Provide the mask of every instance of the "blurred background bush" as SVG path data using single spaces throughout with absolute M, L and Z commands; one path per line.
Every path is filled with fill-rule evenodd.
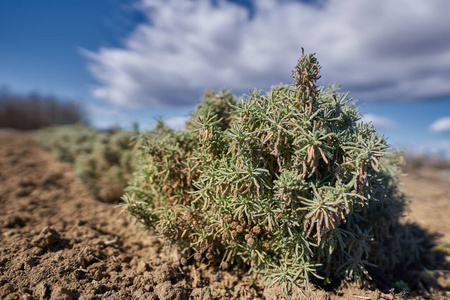
M 116 129 L 105 131 L 99 131 L 85 125 L 79 124 L 74 125 L 54 126 L 43 129 L 38 132 L 37 140 L 41 147 L 48 151 L 58 159 L 67 162 L 74 164 L 76 173 L 79 178 L 87 187 L 94 197 L 105 202 L 119 202 L 129 179 L 133 171 L 134 165 L 132 150 L 132 138 L 135 132 Z

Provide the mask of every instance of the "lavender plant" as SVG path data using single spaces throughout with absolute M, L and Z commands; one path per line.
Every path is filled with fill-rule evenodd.
M 74 163 L 77 157 L 78 156 L 90 153 L 92 150 L 92 142 L 98 137 L 99 133 L 95 130 L 85 125 L 78 124 L 76 125 L 68 125 L 52 126 L 39 130 L 37 137 L 37 141 L 40 146 L 47 151 L 51 152 L 53 156 L 62 161 Z
M 79 155 L 75 161 L 75 170 L 77 175 L 88 188 L 94 197 L 104 202 L 119 202 L 124 192 L 133 171 L 134 163 L 134 159 L 132 151 L 132 139 L 133 133 L 128 131 L 116 131 L 110 134 L 108 133 L 99 133 L 95 139 L 91 141 L 91 152 Z
M 343 278 L 361 280 L 370 278 L 370 269 L 378 265 L 379 272 L 388 272 L 397 265 L 411 263 L 420 253 L 419 242 L 398 223 L 407 203 L 405 197 L 398 188 L 398 153 L 387 152 L 388 145 L 385 138 L 377 133 L 374 127 L 360 121 L 360 114 L 348 94 L 339 93 L 335 87 L 319 87 L 315 85 L 320 76 L 320 66 L 315 56 L 302 54 L 292 74 L 295 84 L 274 86 L 269 92 L 255 91 L 237 102 L 229 92 L 207 92 L 188 122 L 186 131 L 173 131 L 161 124 L 155 131 L 140 138 L 140 159 L 133 179 L 124 198 L 127 210 L 148 228 L 154 229 L 180 250 L 186 257 L 220 263 L 221 269 L 238 262 L 248 265 L 250 271 L 261 274 L 269 285 L 279 282 L 306 285 L 312 280 Z M 402 250 L 405 246 L 416 254 L 413 258 Z
M 129 180 L 134 169 L 134 156 L 132 152 L 132 138 L 135 134 L 129 131 L 116 130 L 112 132 L 101 132 L 87 126 L 77 125 L 68 125 L 64 126 L 56 126 L 41 130 L 38 135 L 38 143 L 45 149 L 61 160 L 74 164 L 76 173 L 78 177 L 86 186 L 96 199 L 106 202 L 118 202 L 123 194 Z

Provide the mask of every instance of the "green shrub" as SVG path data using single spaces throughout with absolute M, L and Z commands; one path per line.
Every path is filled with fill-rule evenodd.
M 277 282 L 307 285 L 311 279 L 328 277 L 326 281 L 344 278 L 358 280 L 370 278 L 369 269 L 378 265 L 378 272 L 389 273 L 396 265 L 412 263 L 421 255 L 415 235 L 399 224 L 399 220 L 407 204 L 404 196 L 398 189 L 398 153 L 386 152 L 388 146 L 384 137 L 376 133 L 374 126 L 360 122 L 360 114 L 347 94 L 339 94 L 335 87 L 318 88 L 315 83 L 319 78 L 320 66 L 314 55 L 302 55 L 293 73 L 294 85 L 276 85 L 268 92 L 255 91 L 237 103 L 231 93 L 207 93 L 187 124 L 188 131 L 172 131 L 160 124 L 159 131 L 151 136 L 142 134 L 139 144 L 140 159 L 128 192 L 124 197 L 127 210 L 148 228 L 152 228 L 181 250 L 186 257 L 209 260 L 225 268 L 234 263 L 242 263 L 263 276 L 269 285 Z M 404 252 L 405 247 L 413 253 Z
M 50 152 L 58 159 L 66 162 L 73 163 L 75 162 L 77 156 L 90 153 L 92 150 L 92 144 L 98 136 L 99 132 L 87 126 L 77 124 L 79 125 L 69 125 L 53 126 L 42 129 L 38 132 L 37 141 L 42 148 Z
M 79 178 L 87 187 L 94 197 L 105 202 L 116 202 L 120 201 L 134 168 L 134 156 L 132 152 L 132 139 L 135 133 L 127 131 L 116 130 L 112 132 L 99 132 L 89 127 L 77 125 L 78 126 L 64 126 L 52 127 L 40 131 L 38 138 L 40 145 L 52 153 L 59 159 L 74 164 L 76 173 Z

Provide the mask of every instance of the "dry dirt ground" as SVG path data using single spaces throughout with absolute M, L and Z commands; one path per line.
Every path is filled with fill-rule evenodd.
M 337 288 L 327 292 L 313 287 L 307 290 L 294 289 L 289 296 L 283 295 L 279 287 L 265 288 L 242 270 L 235 269 L 220 271 L 213 266 L 189 260 L 187 265 L 181 265 L 176 255 L 167 253 L 161 240 L 148 232 L 141 231 L 118 206 L 99 202 L 92 198 L 75 177 L 70 165 L 56 161 L 34 144 L 31 136 L 23 133 L 2 133 L 0 137 L 0 299 L 221 299 L 245 299 L 249 298 L 272 299 L 399 299 L 403 294 L 358 287 L 342 284 Z M 436 249 L 450 256 L 450 171 L 421 169 L 404 178 L 405 190 L 413 195 L 409 219 L 438 236 Z M 415 293 L 415 297 L 433 299 L 450 298 L 448 270 L 430 270 L 430 276 L 436 279 L 437 287 Z

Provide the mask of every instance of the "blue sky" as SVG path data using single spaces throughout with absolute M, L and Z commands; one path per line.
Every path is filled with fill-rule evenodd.
M 268 90 L 272 84 L 293 82 L 289 76 L 303 46 L 308 53 L 315 52 L 322 65 L 322 84 L 339 83 L 342 89 L 359 100 L 365 121 L 372 121 L 391 143 L 416 149 L 431 149 L 435 152 L 450 151 L 450 23 L 447 13 L 450 9 L 450 1 L 443 0 L 425 1 L 320 0 L 316 1 L 272 0 L 259 1 L 193 0 L 94 0 L 63 1 L 1 0 L 0 5 L 0 87 L 8 87 L 12 92 L 27 93 L 32 91 L 83 101 L 94 125 L 101 127 L 120 125 L 126 127 L 136 120 L 145 128 L 151 126 L 157 116 L 163 116 L 171 126 L 180 126 L 206 89 L 230 89 L 238 96 L 254 88 Z

